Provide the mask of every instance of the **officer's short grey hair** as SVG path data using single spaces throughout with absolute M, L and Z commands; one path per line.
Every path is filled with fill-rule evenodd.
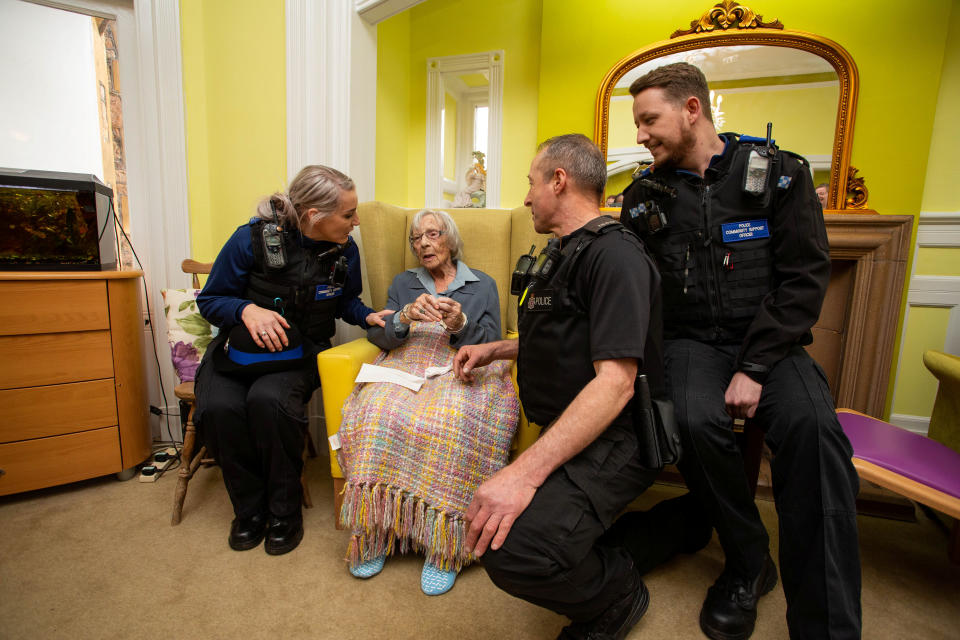
M 562 168 L 584 192 L 596 194 L 599 203 L 603 195 L 607 177 L 607 166 L 606 161 L 599 149 L 590 139 L 581 134 L 566 134 L 547 139 L 538 146 L 537 151 L 541 153 L 540 166 L 545 180 L 550 180 L 556 168 Z

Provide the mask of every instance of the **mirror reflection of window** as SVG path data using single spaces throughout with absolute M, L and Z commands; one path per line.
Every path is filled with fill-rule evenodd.
M 488 124 L 488 116 L 489 108 L 485 105 L 477 105 L 474 110 L 474 121 L 473 150 L 482 152 L 485 156 L 488 152 L 487 144 Z

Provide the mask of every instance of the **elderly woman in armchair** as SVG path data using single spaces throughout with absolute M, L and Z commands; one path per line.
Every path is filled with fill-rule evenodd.
M 445 211 L 421 210 L 411 222 L 410 249 L 422 265 L 397 274 L 389 288 L 386 308 L 396 312 L 386 318 L 385 326 L 368 327 L 368 340 L 384 349 L 374 364 L 428 377 L 418 391 L 389 383 L 359 383 L 344 404 L 340 454 L 346 482 L 341 523 L 352 531 L 347 554 L 352 575 L 366 579 L 381 572 L 387 555 L 410 549 L 426 555 L 420 586 L 429 596 L 447 592 L 453 585 L 458 571 L 472 560 L 464 544 L 465 528 L 463 514 L 478 485 L 505 464 L 518 416 L 518 403 L 507 363 L 490 364 L 474 385 L 460 382 L 448 371 L 457 347 L 501 339 L 499 297 L 494 279 L 469 267 L 459 258 L 464 247 L 455 223 Z

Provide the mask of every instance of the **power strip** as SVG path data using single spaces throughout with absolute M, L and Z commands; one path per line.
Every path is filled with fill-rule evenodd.
M 138 478 L 139 482 L 148 483 L 156 482 L 161 472 L 171 465 L 176 458 L 177 452 L 175 448 L 169 447 L 167 449 L 154 453 L 150 464 L 143 466 Z M 164 458 L 158 461 L 157 457 Z
M 173 463 L 177 454 L 176 448 L 169 447 L 162 451 L 154 453 L 152 465 L 155 466 L 158 472 L 164 470 Z M 156 460 L 159 453 L 166 453 L 167 457 L 164 461 Z

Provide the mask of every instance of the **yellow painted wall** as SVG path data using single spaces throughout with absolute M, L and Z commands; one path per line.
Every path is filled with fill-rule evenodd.
M 954 0 L 949 23 L 949 33 L 943 57 L 943 69 L 940 81 L 937 112 L 934 124 L 934 134 L 930 145 L 929 160 L 923 196 L 922 211 L 937 212 L 951 212 L 960 211 L 960 184 L 957 179 L 956 149 L 960 143 L 960 107 L 960 0 Z
M 411 74 L 410 37 L 410 11 L 405 11 L 379 24 L 377 32 L 377 53 L 376 178 L 375 194 L 376 199 L 404 206 L 419 206 L 410 202 L 408 191 L 408 169 L 410 138 L 410 78 Z M 420 191 L 422 202 L 423 184 Z
M 285 24 L 283 0 L 181 0 L 180 4 L 189 200 L 193 257 L 204 260 L 213 259 L 222 245 L 235 228 L 251 217 L 260 198 L 286 186 Z
M 960 121 L 956 118 L 960 110 L 960 0 L 953 0 L 948 36 L 943 55 L 943 69 L 940 81 L 935 118 L 923 191 L 922 210 L 926 212 L 960 212 L 960 187 L 957 180 L 955 151 L 960 142 Z M 922 353 L 928 349 L 945 350 L 944 346 L 949 310 L 944 308 L 928 308 L 913 306 L 908 313 L 892 412 L 918 416 L 930 416 L 938 383 L 922 364 Z M 960 276 L 960 247 L 920 247 L 915 257 L 915 276 Z
M 502 136 L 503 152 L 501 188 L 501 207 L 510 208 L 521 204 L 527 189 L 526 175 L 537 144 L 537 86 L 540 69 L 540 20 L 541 2 L 537 0 L 430 0 L 378 25 L 378 61 L 390 59 L 392 72 L 404 61 L 408 61 L 409 89 L 406 119 L 401 118 L 403 107 L 394 104 L 382 113 L 380 89 L 385 81 L 385 67 L 378 68 L 377 156 L 378 160 L 376 199 L 413 207 L 422 205 L 424 198 L 426 59 L 432 57 L 467 54 L 500 49 L 504 51 L 503 131 Z M 404 176 L 405 186 L 398 184 L 397 175 L 383 176 L 380 159 L 388 154 L 400 159 L 393 171 Z M 407 138 L 401 141 L 381 134 L 388 119 L 402 128 L 387 129 Z
M 917 253 L 915 275 L 927 275 L 960 277 L 960 248 L 950 247 L 921 247 Z
M 444 98 L 444 117 L 443 150 L 444 157 L 443 168 L 444 177 L 456 183 L 458 178 L 456 169 L 457 141 L 456 137 L 458 124 L 457 119 L 458 112 L 457 111 L 458 104 L 456 99 L 450 94 L 445 91 Z
M 929 349 L 943 350 L 950 310 L 943 308 L 913 306 L 909 312 L 908 322 L 910 329 L 904 339 L 899 372 L 900 379 L 895 392 L 892 413 L 904 414 L 914 416 L 930 416 L 938 385 L 936 378 L 922 364 L 922 353 Z

